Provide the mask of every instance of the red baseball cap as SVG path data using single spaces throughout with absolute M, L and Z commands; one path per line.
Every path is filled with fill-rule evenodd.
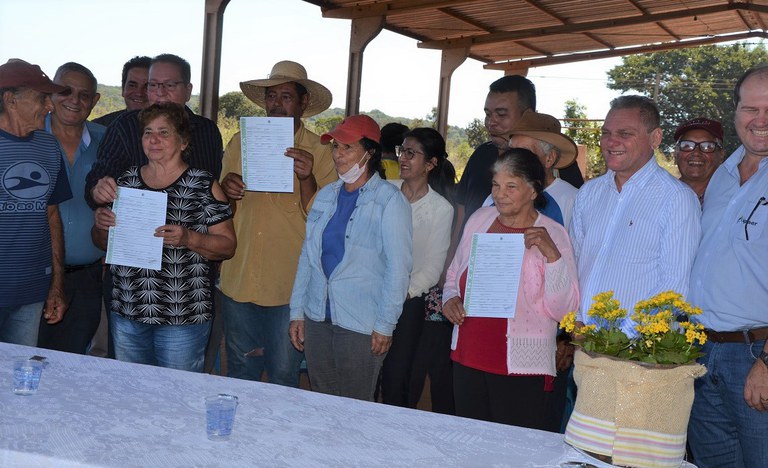
M 331 140 L 335 140 L 341 143 L 350 145 L 359 141 L 364 137 L 379 143 L 380 141 L 380 129 L 378 124 L 370 117 L 366 115 L 354 115 L 346 118 L 341 122 L 331 131 L 322 135 L 321 140 L 321 144 L 328 144 Z
M 39 92 L 47 94 L 60 93 L 68 88 L 64 86 L 54 84 L 38 65 L 33 65 L 25 61 L 18 59 L 11 59 L 6 63 L 0 66 L 0 88 L 30 88 Z
M 675 142 L 685 133 L 691 130 L 700 129 L 707 131 L 716 138 L 722 141 L 723 139 L 723 128 L 721 122 L 706 118 L 701 117 L 689 120 L 679 125 L 674 134 Z

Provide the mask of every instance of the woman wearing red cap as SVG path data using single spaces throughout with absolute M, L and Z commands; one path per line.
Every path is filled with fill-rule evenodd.
M 290 338 L 294 346 L 305 353 L 312 388 L 319 392 L 365 400 L 372 400 L 380 368 L 391 344 L 392 334 L 406 298 L 412 264 L 412 229 L 410 206 L 400 191 L 381 177 L 380 127 L 369 116 L 357 115 L 345 119 L 332 131 L 321 136 L 321 143 L 332 144 L 334 161 L 340 180 L 326 186 L 317 193 L 307 216 L 306 234 L 290 304 L 291 312 Z

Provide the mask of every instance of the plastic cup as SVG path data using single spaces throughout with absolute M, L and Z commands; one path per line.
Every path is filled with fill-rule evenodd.
M 42 373 L 43 365 L 40 361 L 24 358 L 14 359 L 13 388 L 14 393 L 18 395 L 31 395 L 35 394 L 38 388 Z
M 208 440 L 226 440 L 230 437 L 234 423 L 235 413 L 238 403 L 238 399 L 235 395 L 221 394 L 205 397 L 206 413 L 206 428 Z

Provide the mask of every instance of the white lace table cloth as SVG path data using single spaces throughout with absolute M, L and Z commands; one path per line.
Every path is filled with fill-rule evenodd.
M 72 466 L 147 467 L 321 467 L 388 466 L 493 467 L 556 467 L 562 462 L 589 459 L 563 443 L 562 435 L 329 396 L 268 384 L 193 373 L 0 343 L 0 467 L 68 467 Z M 205 431 L 204 396 L 219 393 L 233 394 L 240 398 L 233 433 L 229 441 L 208 441 Z M 12 357 L 44 355 L 47 359 L 37 395 L 19 396 L 12 394 Z

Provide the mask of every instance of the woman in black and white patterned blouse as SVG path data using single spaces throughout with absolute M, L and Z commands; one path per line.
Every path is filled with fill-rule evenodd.
M 161 270 L 112 265 L 113 288 L 110 309 L 116 359 L 198 372 L 203 370 L 203 361 L 211 324 L 216 261 L 227 259 L 235 253 L 236 241 L 232 220 L 233 213 L 219 184 L 209 172 L 190 167 L 182 156 L 189 151 L 190 129 L 188 118 L 183 107 L 170 103 L 152 105 L 140 114 L 143 148 L 149 164 L 130 168 L 117 179 L 116 186 L 145 190 L 165 192 L 168 198 L 166 224 L 156 229 L 155 236 L 163 238 L 163 253 Z M 111 210 L 100 208 L 96 213 L 96 226 L 102 232 L 117 221 Z

